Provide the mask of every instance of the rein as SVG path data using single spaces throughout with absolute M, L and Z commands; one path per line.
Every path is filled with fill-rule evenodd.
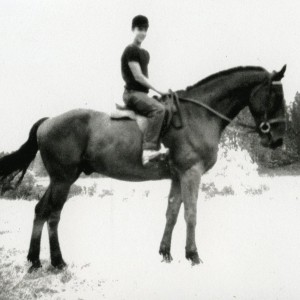
M 169 89 L 169 92 L 174 99 L 188 102 L 192 103 L 196 105 L 204 108 L 220 118 L 221 119 L 230 123 L 234 120 L 232 119 L 231 119 L 226 116 L 218 111 L 214 109 L 210 106 L 206 104 L 201 101 L 190 98 L 183 97 L 179 97 L 177 93 L 172 91 L 173 90 Z M 271 124 L 286 122 L 287 121 L 283 118 L 276 118 L 267 120 L 266 116 L 267 110 L 265 113 L 265 121 L 261 122 L 259 126 L 260 131 L 265 134 L 270 132 L 271 128 Z M 249 133 L 254 133 L 257 131 L 257 127 L 255 125 L 251 125 L 243 122 L 237 121 L 236 120 L 235 124 L 242 127 L 250 129 L 246 132 Z M 270 83 L 276 85 L 281 84 L 280 82 L 272 82 Z
M 206 109 L 214 114 L 220 118 L 230 123 L 234 120 L 229 118 L 228 117 L 221 113 L 217 111 L 208 105 L 200 101 L 195 100 L 190 98 L 187 98 L 179 97 L 179 100 L 193 103 L 197 105 Z M 252 130 L 256 130 L 256 127 L 252 125 L 247 124 L 242 122 L 237 121 L 236 124 L 242 127 L 247 128 Z

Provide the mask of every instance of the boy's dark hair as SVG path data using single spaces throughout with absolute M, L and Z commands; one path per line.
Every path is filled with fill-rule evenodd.
M 147 29 L 148 29 L 149 26 L 149 22 L 146 16 L 140 15 L 135 16 L 132 20 L 132 30 L 136 27 L 143 27 Z

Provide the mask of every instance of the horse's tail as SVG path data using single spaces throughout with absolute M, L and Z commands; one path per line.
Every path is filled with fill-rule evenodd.
M 35 123 L 32 127 L 29 134 L 28 140 L 16 151 L 10 154 L 0 158 L 0 184 L 7 183 L 9 184 L 14 178 L 17 174 L 22 173 L 16 185 L 20 184 L 31 162 L 35 157 L 38 150 L 37 136 L 37 132 L 38 128 L 47 118 L 42 118 Z

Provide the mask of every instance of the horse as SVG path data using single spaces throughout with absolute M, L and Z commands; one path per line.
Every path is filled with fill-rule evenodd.
M 36 205 L 30 244 L 27 258 L 31 265 L 28 271 L 31 272 L 42 266 L 39 258 L 41 237 L 44 224 L 47 223 L 49 239 L 51 264 L 54 268 L 63 269 L 66 265 L 61 252 L 58 237 L 58 227 L 60 216 L 71 186 L 82 172 L 88 174 L 96 172 L 112 178 L 129 181 L 138 181 L 170 179 L 171 183 L 167 206 L 165 227 L 159 250 L 165 262 L 172 262 L 171 245 L 172 234 L 182 202 L 183 203 L 186 226 L 186 236 L 185 257 L 194 265 L 201 263 L 195 240 L 197 216 L 197 201 L 201 176 L 217 162 L 218 145 L 222 133 L 226 127 L 242 109 L 248 106 L 254 121 L 253 128 L 264 147 L 274 149 L 282 145 L 286 127 L 285 119 L 286 111 L 281 80 L 286 70 L 286 65 L 279 71 L 268 72 L 265 68 L 254 66 L 241 66 L 221 71 L 201 80 L 195 84 L 175 92 L 179 99 L 183 126 L 176 128 L 170 125 L 160 140 L 169 150 L 168 160 L 155 162 L 151 167 L 143 167 L 141 159 L 143 134 L 135 120 L 126 119 L 114 120 L 106 113 L 89 109 L 74 109 L 57 116 L 38 120 L 31 128 L 28 139 L 18 150 L 0 159 L 0 180 L 11 180 L 16 174 L 20 174 L 22 179 L 29 165 L 39 149 L 44 164 L 50 178 L 50 182 L 45 193 Z

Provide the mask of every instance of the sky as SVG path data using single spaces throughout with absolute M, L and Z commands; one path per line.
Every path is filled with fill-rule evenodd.
M 26 140 L 32 124 L 39 119 L 46 116 L 52 117 L 74 108 L 90 108 L 109 112 L 117 102 L 121 102 L 124 83 L 121 76 L 120 57 L 125 47 L 132 42 L 131 21 L 135 15 L 142 14 L 148 17 L 150 25 L 147 36 L 142 46 L 150 52 L 149 79 L 159 89 L 179 89 L 184 88 L 215 72 L 242 65 L 262 66 L 269 71 L 280 70 L 283 65 L 287 63 L 287 70 L 283 82 L 286 101 L 291 102 L 300 87 L 300 14 L 300 1 L 258 0 L 187 0 L 183 1 L 131 0 L 127 1 L 107 0 L 21 0 L 0 0 L 0 95 L 1 107 L 0 130 L 0 151 L 14 151 Z

